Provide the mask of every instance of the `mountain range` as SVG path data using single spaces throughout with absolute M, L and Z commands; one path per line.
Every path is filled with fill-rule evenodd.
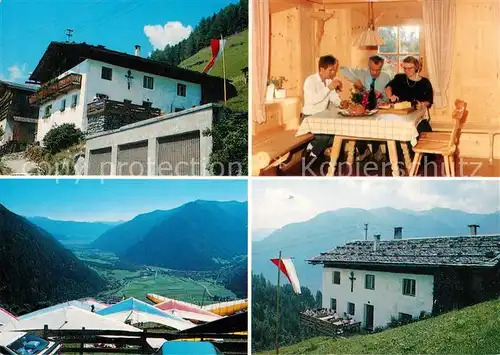
M 63 247 L 50 233 L 9 210 L 0 204 L 0 303 L 14 313 L 23 313 L 40 307 L 49 304 L 96 294 L 105 288 L 106 282 L 90 269 L 71 252 Z
M 273 283 L 276 278 L 276 268 L 269 259 L 277 257 L 281 249 L 283 257 L 294 257 L 293 261 L 301 284 L 308 287 L 314 292 L 321 288 L 322 271 L 320 266 L 309 265 L 305 260 L 350 241 L 357 240 L 364 240 L 365 236 L 364 223 L 368 224 L 368 240 L 372 240 L 374 234 L 381 234 L 381 240 L 393 239 L 394 227 L 403 227 L 403 238 L 469 235 L 468 224 L 479 224 L 478 234 L 487 234 L 500 233 L 500 212 L 488 214 L 473 214 L 456 210 L 437 208 L 425 211 L 399 210 L 391 208 L 382 208 L 370 210 L 347 208 L 333 211 L 324 212 L 307 221 L 287 225 L 275 231 L 264 239 L 252 243 L 252 273 L 257 274 L 262 274 Z
M 187 270 L 212 270 L 217 269 L 237 255 L 247 255 L 247 203 L 234 201 L 225 202 L 197 200 L 167 211 L 159 210 L 140 215 L 129 221 L 108 230 L 92 243 L 91 247 L 114 253 L 126 260 L 138 264 L 154 265 L 172 269 Z
M 92 242 L 108 230 L 124 222 L 85 222 L 67 221 L 55 220 L 44 217 L 25 217 L 32 223 L 44 229 L 60 242 L 64 244 L 88 244 Z

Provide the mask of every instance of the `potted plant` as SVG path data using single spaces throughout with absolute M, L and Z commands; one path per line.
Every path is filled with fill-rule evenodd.
M 285 77 L 281 76 L 279 77 L 271 77 L 271 81 L 274 85 L 274 90 L 275 98 L 280 99 L 282 99 L 286 97 L 286 89 L 283 88 L 283 84 L 287 81 Z

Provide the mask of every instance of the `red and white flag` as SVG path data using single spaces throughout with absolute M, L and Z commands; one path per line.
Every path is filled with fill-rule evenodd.
M 209 73 L 212 68 L 215 64 L 222 54 L 224 50 L 226 40 L 220 39 L 212 39 L 211 42 L 212 57 L 210 61 L 203 70 L 202 72 L 205 73 Z
M 280 263 L 278 258 L 275 259 L 271 259 L 271 260 L 275 265 L 280 267 L 280 269 L 287 277 L 293 289 L 296 294 L 301 294 L 301 289 L 300 284 L 295 268 L 291 259 L 292 258 L 282 258 Z

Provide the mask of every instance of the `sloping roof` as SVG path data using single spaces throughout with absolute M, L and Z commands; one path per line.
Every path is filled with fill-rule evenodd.
M 500 235 L 494 235 L 442 237 L 419 239 L 408 239 L 380 241 L 377 251 L 373 251 L 374 241 L 354 241 L 338 247 L 314 257 L 307 262 L 314 264 L 375 265 L 402 265 L 420 267 L 455 266 L 476 267 L 494 267 L 500 264 Z
M 29 79 L 33 81 L 46 82 L 54 78 L 77 65 L 86 59 L 91 59 L 127 68 L 171 78 L 201 84 L 213 82 L 223 82 L 223 79 L 205 74 L 137 56 L 107 49 L 103 46 L 95 46 L 84 43 L 77 43 L 57 42 L 53 41 L 49 45 L 37 66 L 31 75 Z
M 6 81 L 0 80 L 0 85 L 4 85 L 10 88 L 18 89 L 19 90 L 26 91 L 32 93 L 36 91 L 38 87 L 38 86 L 33 85 L 29 84 L 22 84 Z
M 147 322 L 151 322 L 165 325 L 178 330 L 184 330 L 194 326 L 194 324 L 175 315 L 167 313 L 157 308 L 146 303 L 133 298 L 128 299 L 116 304 L 98 311 L 97 314 L 111 318 L 121 322 L 129 321 L 133 324 Z

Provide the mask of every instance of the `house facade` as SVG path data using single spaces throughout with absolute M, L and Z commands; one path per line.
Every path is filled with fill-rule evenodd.
M 0 146 L 10 141 L 16 141 L 24 143 L 32 143 L 35 139 L 38 115 L 38 108 L 29 104 L 29 96 L 33 94 L 36 89 L 32 86 L 15 83 L 0 81 L 0 125 L 3 135 L 0 139 Z
M 371 330 L 385 326 L 393 319 L 409 320 L 418 318 L 423 314 L 437 314 L 483 301 L 500 295 L 500 235 L 400 239 L 401 233 L 396 233 L 396 239 L 380 242 L 380 236 L 375 236 L 373 241 L 359 241 L 351 242 L 319 255 L 310 260 L 310 264 L 323 264 L 322 307 L 336 310 L 339 315 L 351 315 L 356 321 L 360 321 L 363 328 Z
M 334 309 L 341 315 L 345 313 L 362 322 L 362 327 L 366 329 L 373 329 L 378 326 L 384 326 L 391 321 L 391 317 L 398 318 L 405 317 L 418 318 L 421 312 L 431 313 L 433 306 L 433 294 L 434 280 L 433 275 L 427 275 L 342 268 L 324 267 L 323 272 L 323 295 L 322 304 L 323 308 Z
M 29 99 L 33 103 L 39 105 L 39 123 L 37 129 L 37 140 L 41 142 L 48 131 L 58 125 L 65 123 L 72 123 L 84 132 L 95 133 L 105 130 L 116 129 L 124 125 L 150 118 L 195 107 L 207 102 L 217 101 L 223 97 L 223 80 L 212 76 L 168 65 L 140 57 L 140 52 L 137 47 L 135 56 L 106 49 L 102 46 L 93 46 L 82 44 L 52 42 L 29 79 L 33 81 L 43 83 L 40 89 Z M 235 94 L 234 86 L 226 82 L 230 89 L 230 94 Z

